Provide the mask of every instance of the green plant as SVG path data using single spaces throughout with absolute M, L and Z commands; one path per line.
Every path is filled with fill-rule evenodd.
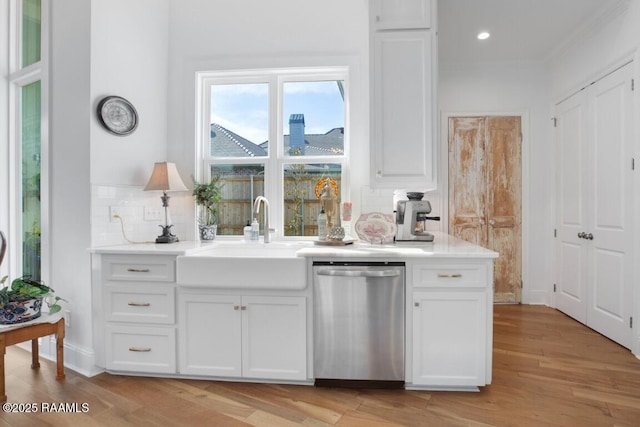
M 46 302 L 49 308 L 49 313 L 52 314 L 59 312 L 61 308 L 60 301 L 68 302 L 64 299 L 54 295 L 54 289 L 44 284 L 44 282 L 31 280 L 29 276 L 25 276 L 13 280 L 10 287 L 6 286 L 8 276 L 4 276 L 0 282 L 3 286 L 0 290 L 0 307 L 10 302 L 38 298 L 43 298 Z M 49 301 L 49 297 L 53 297 L 53 302 Z
M 195 196 L 195 201 L 197 205 L 201 207 L 199 218 L 200 225 L 215 225 L 217 222 L 217 216 L 219 213 L 218 204 L 222 197 L 222 190 L 223 184 L 219 183 L 221 178 L 219 175 L 215 175 L 208 183 L 199 183 L 193 179 L 194 185 L 193 196 Z

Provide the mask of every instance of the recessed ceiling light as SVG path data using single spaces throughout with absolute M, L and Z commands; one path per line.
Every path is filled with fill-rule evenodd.
M 478 39 L 481 40 L 485 40 L 489 38 L 490 37 L 490 33 L 486 32 L 480 32 L 477 36 Z

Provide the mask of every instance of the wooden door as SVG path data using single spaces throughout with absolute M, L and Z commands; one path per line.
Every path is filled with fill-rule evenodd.
M 452 235 L 495 251 L 500 254 L 494 266 L 494 302 L 517 303 L 521 301 L 521 247 L 521 117 L 458 117 L 449 119 L 449 231 Z

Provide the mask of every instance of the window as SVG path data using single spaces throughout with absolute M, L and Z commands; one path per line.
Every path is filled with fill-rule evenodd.
M 345 186 L 348 160 L 348 108 L 348 89 L 347 68 L 327 68 L 263 70 L 219 73 L 212 72 L 200 73 L 198 80 L 200 89 L 202 170 L 199 175 L 203 181 L 220 175 L 223 188 L 218 225 L 218 235 L 242 235 L 244 226 L 253 219 L 253 202 L 257 196 L 265 196 L 269 201 L 270 225 L 276 229 L 275 236 L 317 236 L 317 218 L 321 208 L 320 194 L 326 183 L 331 190 L 329 195 L 334 197 L 334 218 L 338 218 L 338 209 Z M 263 208 L 257 220 L 263 225 Z M 334 225 L 339 225 L 339 221 L 333 220 Z
M 46 111 L 46 53 L 42 49 L 43 44 L 42 35 L 46 34 L 45 27 L 49 4 L 40 0 L 13 0 L 15 6 L 10 20 L 11 28 L 9 42 L 15 57 L 10 58 L 9 92 L 10 102 L 15 119 L 10 121 L 12 139 L 9 159 L 10 181 L 10 224 L 9 237 L 12 253 L 17 255 L 12 261 L 10 268 L 12 276 L 27 275 L 36 280 L 42 280 L 42 253 L 43 227 L 47 201 L 46 182 L 47 168 L 46 154 L 47 129 L 42 122 Z

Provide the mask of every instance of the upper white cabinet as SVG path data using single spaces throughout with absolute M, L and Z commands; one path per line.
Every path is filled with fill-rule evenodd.
M 371 185 L 378 188 L 413 188 L 420 189 L 435 188 L 437 184 L 437 161 L 434 123 L 435 101 L 436 49 L 435 30 L 414 24 L 416 16 L 407 9 L 412 4 L 416 10 L 423 8 L 432 9 L 429 1 L 408 1 L 409 5 L 393 8 L 392 4 L 404 4 L 404 1 L 391 1 L 389 6 L 385 1 L 372 2 L 371 49 L 371 75 L 372 89 L 371 122 Z M 387 22 L 383 28 L 379 22 Z
M 431 28 L 431 0 L 371 0 L 370 4 L 373 27 L 376 30 L 399 29 Z

